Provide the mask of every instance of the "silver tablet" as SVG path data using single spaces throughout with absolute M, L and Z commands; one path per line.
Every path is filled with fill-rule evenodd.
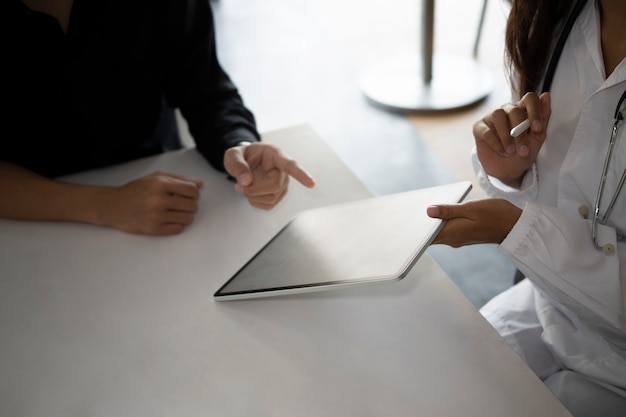
M 301 212 L 279 232 L 251 259 L 213 295 L 218 300 L 227 300 L 280 295 L 290 293 L 326 290 L 352 285 L 398 280 L 403 278 L 432 241 L 444 223 L 440 220 L 429 218 L 426 214 L 426 207 L 433 204 L 448 204 L 462 201 L 471 188 L 471 182 L 459 182 L 451 184 L 325 207 Z

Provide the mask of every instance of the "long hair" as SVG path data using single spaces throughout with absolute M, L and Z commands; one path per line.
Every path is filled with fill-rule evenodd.
M 506 49 L 505 62 L 508 73 L 520 97 L 527 92 L 537 92 L 547 66 L 555 29 L 559 27 L 562 20 L 566 18 L 567 14 L 574 0 L 511 0 L 512 7 L 506 25 L 505 45 Z

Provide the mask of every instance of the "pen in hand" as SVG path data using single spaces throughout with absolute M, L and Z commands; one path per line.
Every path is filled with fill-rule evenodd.
M 509 135 L 515 138 L 519 136 L 525 132 L 530 126 L 530 122 L 527 118 L 525 120 L 513 128 L 512 128 Z

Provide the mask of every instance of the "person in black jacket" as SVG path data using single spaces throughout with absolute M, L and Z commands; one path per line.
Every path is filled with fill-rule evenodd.
M 275 146 L 261 142 L 252 113 L 246 108 L 237 89 L 219 64 L 216 53 L 213 17 L 208 0 L 4 0 L 0 6 L 0 20 L 4 75 L 2 87 L 5 110 L 0 117 L 3 132 L 0 138 L 0 217 L 27 220 L 52 220 L 85 222 L 112 227 L 132 233 L 169 234 L 180 233 L 193 219 L 202 182 L 169 173 L 158 172 L 117 187 L 85 186 L 59 181 L 55 177 L 120 163 L 182 147 L 173 109 L 179 109 L 186 120 L 199 152 L 217 169 L 227 171 L 237 182 L 235 188 L 244 193 L 253 206 L 265 209 L 273 208 L 286 193 L 289 175 L 310 188 L 315 182 L 299 165 Z

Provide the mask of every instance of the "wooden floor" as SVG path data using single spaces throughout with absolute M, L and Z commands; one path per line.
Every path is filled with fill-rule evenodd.
M 492 73 L 494 85 L 492 93 L 482 102 L 477 105 L 462 111 L 426 115 L 412 114 L 407 116 L 415 126 L 428 146 L 438 155 L 449 170 L 458 178 L 475 179 L 471 165 L 469 155 L 474 142 L 471 132 L 472 124 L 499 106 L 511 100 L 503 63 L 503 36 L 505 23 L 508 12 L 508 5 L 502 0 L 492 0 L 487 3 L 487 9 L 477 57 L 477 61 Z M 441 40 L 436 49 L 444 53 L 466 55 L 474 46 L 469 42 L 475 39 L 471 36 L 462 36 L 454 29 L 466 23 L 464 16 L 475 16 L 477 8 L 481 7 L 483 2 L 479 0 L 462 1 L 463 10 L 452 11 L 460 3 L 453 0 L 438 0 L 437 7 L 438 19 L 437 24 L 437 39 Z M 478 187 L 474 187 L 473 195 L 481 198 L 484 194 Z

